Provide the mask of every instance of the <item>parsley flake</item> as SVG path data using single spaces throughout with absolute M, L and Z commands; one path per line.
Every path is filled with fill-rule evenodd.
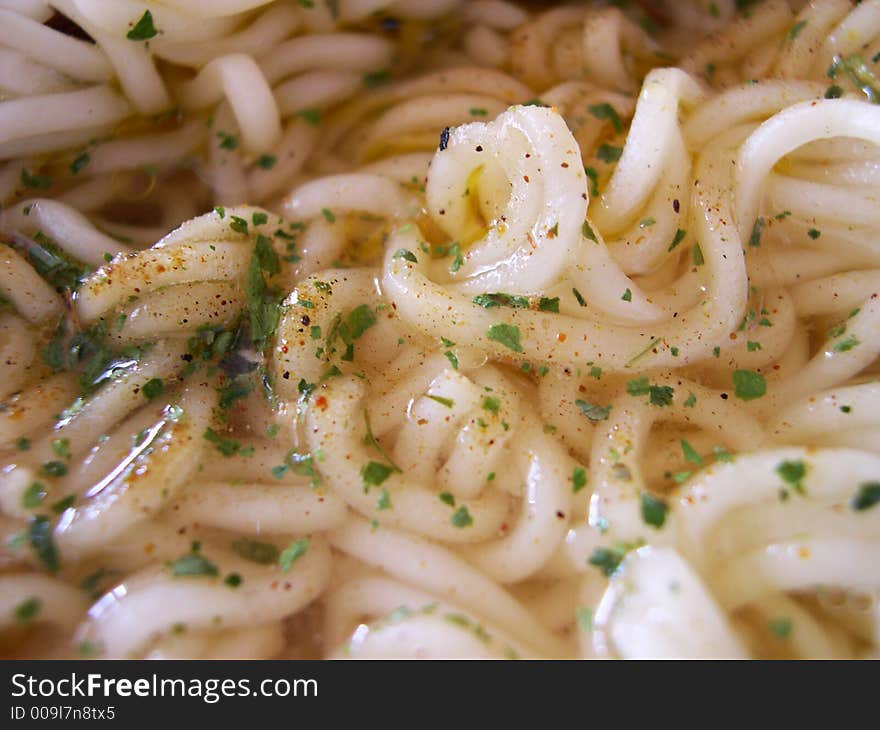
M 495 341 L 513 351 L 519 353 L 524 352 L 520 342 L 521 334 L 519 328 L 513 325 L 505 324 L 494 324 L 487 330 L 486 335 L 489 340 Z
M 152 13 L 147 9 L 143 15 L 126 34 L 127 39 L 135 41 L 139 41 L 148 40 L 154 37 L 158 34 L 158 30 L 154 26 Z
M 735 370 L 732 375 L 735 395 L 742 400 L 747 401 L 753 400 L 764 396 L 766 392 L 766 381 L 763 375 L 754 371 L 746 370 Z
M 608 419 L 611 411 L 612 406 L 601 406 L 587 402 L 578 398 L 575 402 L 576 405 L 587 418 L 592 422 L 596 422 Z

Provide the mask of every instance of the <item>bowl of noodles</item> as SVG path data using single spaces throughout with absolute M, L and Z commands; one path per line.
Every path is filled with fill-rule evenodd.
M 8 658 L 870 658 L 880 644 L 880 298 L 880 3 L 843 0 L 523 3 L 504 0 L 215 0 L 0 0 L 0 651 Z

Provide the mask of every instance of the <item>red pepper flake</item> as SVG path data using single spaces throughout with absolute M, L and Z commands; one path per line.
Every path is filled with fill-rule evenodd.
M 315 401 L 315 405 L 322 410 L 326 410 L 328 403 L 326 397 L 320 395 Z

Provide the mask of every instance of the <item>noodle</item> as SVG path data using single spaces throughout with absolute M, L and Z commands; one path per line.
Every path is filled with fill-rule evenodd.
M 267 0 L 0 0 L 0 651 L 5 657 L 244 658 L 383 658 L 876 657 L 880 643 L 880 207 L 880 1 L 519 4 L 508 0 L 343 0 L 302 4 Z

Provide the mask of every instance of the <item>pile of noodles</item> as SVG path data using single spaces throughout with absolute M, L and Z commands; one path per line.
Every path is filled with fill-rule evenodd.
M 502 0 L 0 0 L 0 653 L 18 657 L 869 657 L 880 645 L 880 205 L 880 0 L 519 4 Z

